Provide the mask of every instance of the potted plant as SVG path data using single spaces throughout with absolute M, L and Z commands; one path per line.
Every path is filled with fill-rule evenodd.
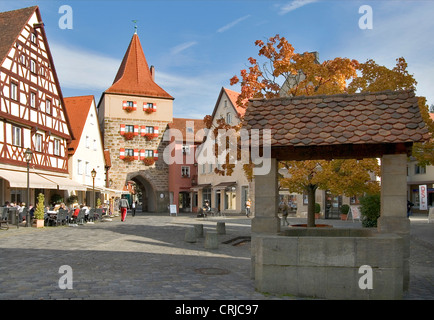
M 320 212 L 321 208 L 319 203 L 315 203 L 315 219 L 321 218 L 320 217 Z
M 34 214 L 34 223 L 36 228 L 44 227 L 44 213 L 45 215 L 44 208 L 44 195 L 41 193 L 39 193 L 38 198 L 38 202 L 35 209 Z
M 146 108 L 145 111 L 147 114 L 150 114 L 154 112 L 154 109 L 152 108 Z
M 340 216 L 341 220 L 347 220 L 347 216 L 350 208 L 349 205 L 345 204 L 341 206 L 340 211 Z

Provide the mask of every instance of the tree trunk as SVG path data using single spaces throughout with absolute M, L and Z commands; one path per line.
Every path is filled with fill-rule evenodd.
M 307 222 L 307 227 L 315 227 L 315 195 L 317 187 L 316 185 L 310 185 L 312 184 L 308 185 L 306 189 L 308 197 L 308 203 Z

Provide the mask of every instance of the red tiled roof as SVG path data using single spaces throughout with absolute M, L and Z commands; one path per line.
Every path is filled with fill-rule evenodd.
M 243 128 L 248 129 L 271 129 L 272 138 L 271 143 L 272 147 L 290 146 L 294 147 L 311 146 L 325 146 L 345 144 L 379 144 L 417 142 L 427 141 L 429 134 L 419 111 L 418 100 L 413 91 L 385 91 L 373 93 L 346 94 L 315 96 L 304 96 L 288 98 L 264 99 L 250 100 L 244 119 Z
M 246 109 L 239 106 L 238 107 L 237 100 L 239 96 L 240 94 L 241 93 L 225 88 L 222 89 L 225 91 L 234 107 L 240 117 L 244 116 Z
M 91 105 L 94 98 L 91 94 L 87 96 L 67 97 L 64 100 L 65 108 L 69 116 L 70 126 L 74 136 L 74 139 L 70 143 L 68 147 L 70 150 L 68 155 L 73 155 L 75 152 L 78 146 Z
M 36 6 L 10 11 L 0 13 L 0 57 L 2 63 L 11 48 L 11 47 L 18 37 L 21 31 L 30 18 L 33 13 L 38 7 Z
M 154 82 L 143 51 L 138 35 L 134 34 L 121 64 L 112 86 L 105 91 L 107 93 L 114 93 L 163 98 L 174 99 L 169 94 Z
M 194 132 L 195 142 L 200 142 L 204 141 L 198 135 L 196 138 L 196 134 L 200 129 L 204 129 L 206 128 L 203 119 L 195 119 L 177 118 L 173 118 L 173 122 L 168 124 L 170 130 L 171 129 L 176 129 L 181 131 L 184 140 L 185 142 L 187 137 L 186 128 L 187 122 L 193 122 L 194 126 Z M 195 139 L 198 138 L 199 140 Z
M 238 117 L 242 117 L 245 113 L 246 109 L 238 106 L 236 102 L 240 93 L 226 88 L 222 87 L 218 98 L 212 114 L 212 118 L 214 118 L 221 98 L 224 92 L 227 95 L 230 101 L 238 115 Z

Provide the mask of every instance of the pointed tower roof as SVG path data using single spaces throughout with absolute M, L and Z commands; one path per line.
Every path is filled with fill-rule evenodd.
M 119 69 L 112 86 L 104 92 L 108 93 L 129 94 L 134 95 L 173 99 L 168 93 L 155 83 L 152 75 L 147 63 L 138 35 L 135 33 L 132 38 Z

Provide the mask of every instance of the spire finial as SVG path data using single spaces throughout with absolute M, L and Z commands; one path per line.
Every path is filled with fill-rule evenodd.
M 132 20 L 132 21 L 134 24 L 134 31 L 135 29 L 134 33 L 137 34 L 137 21 L 139 20 Z

